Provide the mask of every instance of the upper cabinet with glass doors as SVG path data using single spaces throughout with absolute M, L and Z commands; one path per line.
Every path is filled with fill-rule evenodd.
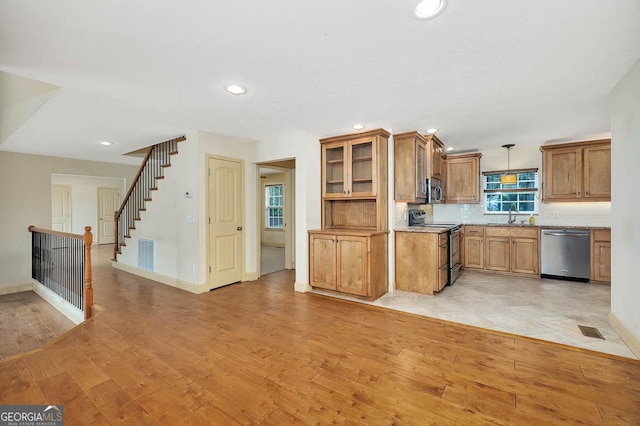
M 377 139 L 381 134 L 379 130 L 355 135 L 351 135 L 347 138 L 341 137 L 325 139 L 321 140 L 322 148 L 322 196 L 326 199 L 359 198 L 376 197 L 378 190 L 378 146 Z
M 389 133 L 383 129 L 321 139 L 322 207 L 322 229 L 333 229 L 388 230 L 387 195 L 388 178 L 387 174 L 388 162 L 387 150 Z

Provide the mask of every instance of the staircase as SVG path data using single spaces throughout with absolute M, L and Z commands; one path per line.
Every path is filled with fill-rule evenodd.
M 157 181 L 164 178 L 164 168 L 171 166 L 170 157 L 178 153 L 178 142 L 186 140 L 185 136 L 180 137 L 151 146 L 142 163 L 138 172 L 131 185 L 129 190 L 124 199 L 120 208 L 115 214 L 115 243 L 113 260 L 117 262 L 117 255 L 122 253 L 122 247 L 126 245 L 126 238 L 131 238 L 130 231 L 136 229 L 135 225 L 136 221 L 140 220 L 140 212 L 146 210 L 145 206 L 147 201 L 151 201 L 151 192 L 157 189 Z

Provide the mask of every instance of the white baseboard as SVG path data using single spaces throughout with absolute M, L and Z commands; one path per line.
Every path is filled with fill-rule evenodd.
M 183 281 L 179 279 L 162 275 L 154 272 L 144 270 L 119 262 L 112 261 L 112 267 L 123 271 L 173 287 L 196 294 L 204 293 L 209 291 L 206 284 L 199 284 Z
M 33 289 L 33 285 L 30 283 L 26 283 L 28 284 L 24 284 L 6 287 L 0 287 L 0 295 L 12 294 L 26 291 L 30 291 Z
M 294 285 L 294 289 L 297 293 L 298 292 L 304 293 L 312 290 L 311 286 L 307 283 L 298 282 L 296 281 Z
M 34 280 L 32 284 L 33 290 L 36 293 L 70 320 L 77 325 L 84 322 L 84 312 L 68 302 L 51 290 L 39 282 Z
M 640 359 L 640 339 L 632 334 L 617 317 L 613 312 L 609 312 L 609 323 L 611 326 L 627 345 L 636 356 Z
M 244 274 L 244 281 L 253 281 L 258 280 L 259 276 L 257 272 L 248 272 Z

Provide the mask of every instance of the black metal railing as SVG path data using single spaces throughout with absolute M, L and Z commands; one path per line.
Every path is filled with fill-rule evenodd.
M 151 146 L 139 169 L 137 174 L 132 183 L 128 192 L 125 197 L 119 210 L 115 212 L 115 224 L 116 228 L 115 237 L 114 255 L 113 260 L 117 260 L 117 254 L 121 253 L 121 247 L 126 246 L 125 238 L 130 238 L 130 230 L 135 229 L 135 221 L 140 220 L 140 212 L 145 210 L 145 203 L 151 200 L 151 191 L 157 190 L 157 180 L 164 178 L 163 169 L 170 166 L 170 156 L 178 153 L 178 143 L 187 139 L 184 136 Z
M 29 230 L 32 234 L 32 277 L 64 300 L 85 313 L 85 319 L 91 317 L 91 307 L 93 303 L 92 274 L 90 249 L 93 239 L 91 232 L 91 227 L 86 226 L 84 235 L 66 233 L 38 228 L 30 225 Z

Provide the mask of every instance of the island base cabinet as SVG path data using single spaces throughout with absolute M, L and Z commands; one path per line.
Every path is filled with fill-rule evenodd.
M 397 290 L 401 290 L 429 294 L 433 294 L 442 290 L 448 284 L 448 238 L 447 233 L 395 232 L 395 286 Z
M 337 230 L 320 230 L 318 231 L 309 231 L 309 247 L 310 285 L 315 288 L 326 289 L 363 297 L 372 300 L 376 299 L 388 291 L 387 266 L 387 232 L 346 231 L 343 235 Z

